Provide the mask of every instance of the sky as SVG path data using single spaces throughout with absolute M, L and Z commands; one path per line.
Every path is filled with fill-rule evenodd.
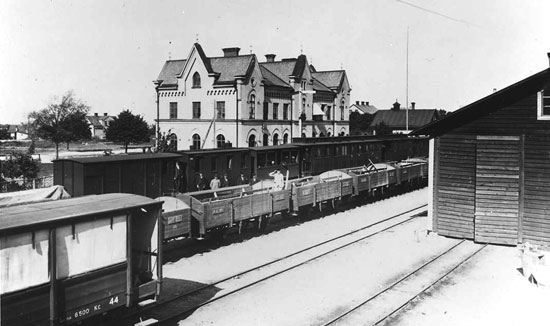
M 417 109 L 441 109 L 452 111 L 549 67 L 550 37 L 550 0 L 350 0 L 342 1 L 308 0 L 291 1 L 215 0 L 190 1 L 162 0 L 157 1 L 85 0 L 74 1 L 18 0 L 1 0 L 0 5 L 0 123 L 17 123 L 26 121 L 29 112 L 41 109 L 69 90 L 90 106 L 92 113 L 115 115 L 126 109 L 141 115 L 152 125 L 156 116 L 154 83 L 166 59 L 186 59 L 194 42 L 199 42 L 209 57 L 221 56 L 224 47 L 241 47 L 241 54 L 255 53 L 260 61 L 265 61 L 264 54 L 275 53 L 277 59 L 295 57 L 303 53 L 318 71 L 345 69 L 352 88 L 351 101 L 366 101 L 380 109 L 389 109 L 396 100 L 403 103 L 415 101 Z

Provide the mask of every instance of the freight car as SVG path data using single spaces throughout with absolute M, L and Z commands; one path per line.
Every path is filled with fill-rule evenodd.
M 139 302 L 159 295 L 162 276 L 162 225 L 160 217 L 163 202 L 131 194 L 105 194 L 22 205 L 2 208 L 2 217 L 0 221 L 1 325 L 66 325 L 78 323 L 126 307 L 135 307 Z
M 293 212 L 297 214 L 306 207 L 317 207 L 320 211 L 324 204 L 330 204 L 334 207 L 336 200 L 358 196 L 363 196 L 367 193 L 382 192 L 388 188 L 407 184 L 418 185 L 427 179 L 427 160 L 420 158 L 397 162 L 379 163 L 344 169 L 327 171 L 317 176 L 310 176 L 287 181 L 282 189 L 275 187 L 273 183 L 268 180 L 251 186 L 244 185 L 218 189 L 186 193 L 174 193 L 172 200 L 162 196 L 159 200 L 172 201 L 171 208 L 165 208 L 163 217 L 166 229 L 172 232 L 165 232 L 165 238 L 183 236 L 203 238 L 208 232 L 215 232 L 232 227 L 238 227 L 240 231 L 247 222 L 254 221 L 259 228 L 263 228 L 270 217 L 277 213 Z

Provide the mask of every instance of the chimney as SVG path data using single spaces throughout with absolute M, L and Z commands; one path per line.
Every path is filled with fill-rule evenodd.
M 365 105 L 365 102 L 363 101 L 361 101 L 361 105 Z
M 275 60 L 276 55 L 274 54 L 265 54 L 266 60 L 268 62 L 274 62 Z
M 234 57 L 239 55 L 240 48 L 238 47 L 232 47 L 230 48 L 224 48 L 222 49 L 224 53 L 224 57 Z
M 365 104 L 367 106 L 369 106 L 369 101 L 366 101 Z
M 550 61 L 550 52 L 548 52 L 547 55 L 549 59 L 549 63 Z
M 94 113 L 95 116 L 98 117 L 98 113 Z
M 356 105 L 360 105 L 360 101 L 356 101 Z
M 107 115 L 107 113 L 104 113 L 105 118 Z
M 411 102 L 411 109 L 414 110 L 415 110 L 415 107 L 416 103 L 415 102 Z

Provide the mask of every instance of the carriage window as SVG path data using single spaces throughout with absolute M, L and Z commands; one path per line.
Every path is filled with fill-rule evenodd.
M 241 156 L 241 160 L 240 165 L 241 169 L 245 168 L 247 167 L 248 155 L 249 154 L 246 154 L 242 153 Z
M 267 154 L 267 165 L 270 166 L 275 164 L 276 156 L 275 158 L 275 153 L 271 152 Z
M 345 145 L 343 145 L 342 148 L 342 155 L 348 155 L 348 147 Z
M 233 157 L 234 156 L 231 155 L 227 156 L 227 169 L 230 170 L 232 169 L 232 161 Z
M 292 162 L 297 163 L 298 163 L 298 152 L 296 150 L 292 150 L 291 153 L 292 158 Z
M 266 155 L 263 153 L 259 154 L 258 155 L 258 165 L 259 167 L 263 167 L 266 166 Z
M 338 156 L 342 154 L 341 151 L 341 146 L 337 145 L 339 146 L 336 146 L 335 151 L 336 149 L 336 156 Z
M 194 170 L 197 172 L 200 172 L 201 170 L 202 160 L 203 158 L 199 156 L 198 156 L 194 158 L 194 162 L 195 162 L 194 166 Z
M 317 147 L 317 152 L 316 156 L 319 157 L 323 156 L 322 155 L 321 147 Z
M 290 157 L 290 152 L 288 151 L 284 151 L 283 154 L 283 162 L 289 163 L 291 162 Z
M 211 170 L 213 171 L 217 171 L 217 157 L 215 156 L 213 157 L 211 157 Z
M 126 261 L 126 216 L 117 216 L 112 219 L 106 218 L 84 222 L 80 222 L 73 226 L 64 226 L 56 228 L 57 272 L 57 279 L 79 274 L 99 268 L 121 262 Z M 102 254 L 94 254 L 90 255 L 90 253 L 110 253 L 106 255 Z
M 33 232 L 11 235 L 5 235 L 0 238 L 0 268 L 0 293 L 6 293 L 45 283 L 49 281 L 48 264 L 49 238 L 49 232 L 45 230 Z

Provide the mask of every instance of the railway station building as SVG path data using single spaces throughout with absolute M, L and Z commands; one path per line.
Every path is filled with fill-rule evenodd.
M 430 190 L 429 213 L 432 223 L 432 230 L 441 235 L 474 240 L 478 242 L 511 245 L 528 242 L 532 244 L 550 245 L 550 127 L 550 70 L 546 69 L 464 107 L 437 121 L 417 130 L 413 134 L 430 136 Z
M 157 96 L 157 123 L 160 129 L 172 142 L 176 142 L 178 150 L 212 148 L 269 146 L 289 143 L 296 137 L 322 137 L 349 134 L 349 123 L 350 87 L 345 70 L 317 71 L 309 64 L 306 56 L 302 54 L 295 58 L 275 60 L 276 54 L 267 54 L 261 63 L 255 54 L 240 55 L 240 48 L 225 48 L 221 57 L 207 57 L 200 44 L 195 43 L 186 59 L 166 61 L 154 83 Z

